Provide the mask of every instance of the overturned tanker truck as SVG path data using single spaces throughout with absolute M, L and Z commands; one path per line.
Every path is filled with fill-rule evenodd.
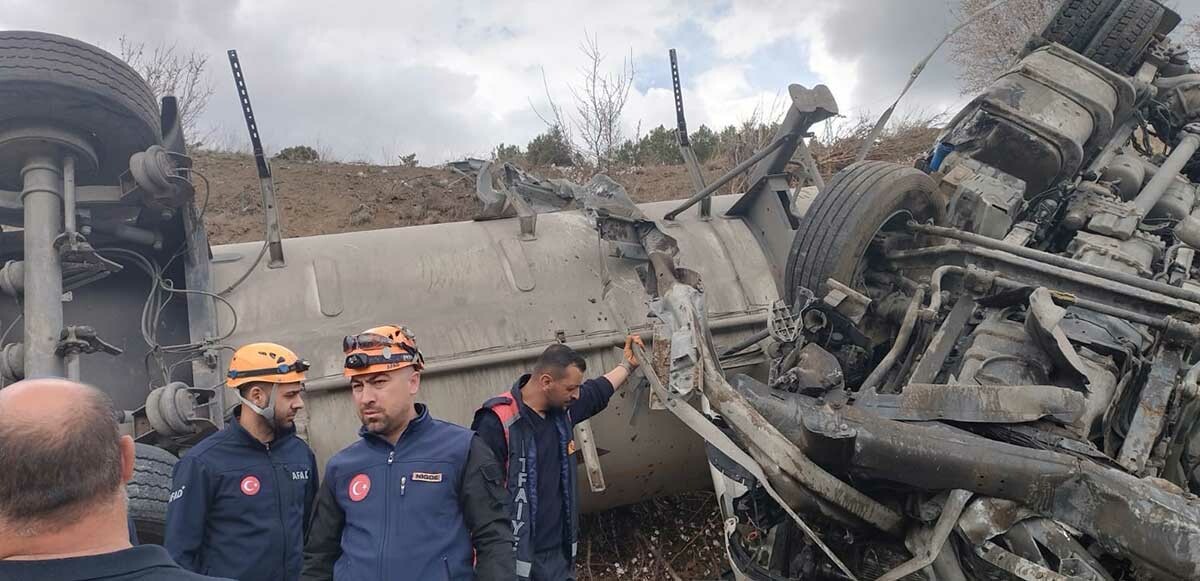
M 577 431 L 588 510 L 711 485 L 720 495 L 727 548 L 735 577 L 754 579 L 1200 579 L 1200 351 L 1200 280 L 1193 260 L 1200 245 L 1200 77 L 1168 35 L 1180 18 L 1152 0 L 1068 0 L 1014 66 L 952 120 L 917 168 L 870 161 L 851 165 L 814 194 L 790 187 L 787 170 L 812 125 L 838 113 L 828 88 L 789 87 L 792 104 L 773 142 L 745 163 L 752 186 L 739 196 L 710 196 L 724 180 L 705 185 L 687 201 L 634 205 L 617 184 L 600 177 L 568 193 L 583 210 L 540 213 L 527 188 L 494 188 L 491 171 L 478 172 L 481 198 L 511 208 L 516 217 L 284 240 L 267 161 L 256 146 L 265 220 L 264 242 L 210 247 L 203 224 L 207 183 L 190 165 L 173 97 L 156 102 L 136 72 L 94 46 L 43 33 L 0 32 L 0 211 L 1 293 L 0 371 L 6 382 L 42 374 L 67 375 L 101 386 L 114 397 L 126 430 L 140 443 L 130 506 L 144 537 L 159 535 L 174 458 L 225 422 L 222 370 L 231 346 L 255 340 L 285 340 L 311 361 L 307 419 L 300 426 L 322 462 L 354 438 L 358 422 L 341 377 L 340 336 L 389 319 L 414 328 L 428 362 L 420 396 L 441 416 L 466 425 L 479 402 L 505 388 L 549 342 L 575 346 L 596 369 L 617 362 L 616 346 L 629 330 L 651 339 L 642 388 L 623 390 L 610 411 Z M 257 139 L 241 67 L 231 55 L 240 98 Z

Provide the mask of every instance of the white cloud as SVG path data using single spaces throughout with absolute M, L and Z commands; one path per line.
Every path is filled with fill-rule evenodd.
M 486 154 L 498 142 L 523 144 L 546 127 L 529 106 L 544 104 L 543 73 L 558 104 L 570 107 L 569 84 L 577 81 L 584 58 L 579 48 L 585 32 L 596 35 L 613 68 L 630 55 L 643 67 L 664 67 L 668 42 L 689 58 L 684 97 L 690 125 L 724 126 L 778 104 L 790 82 L 820 82 L 830 86 L 845 115 L 864 108 L 878 113 L 892 101 L 913 65 L 951 24 L 944 0 L 838 0 L 776 0 L 688 1 L 658 0 L 556 1 L 408 0 L 388 3 L 363 0 L 130 0 L 105 4 L 75 0 L 0 0 L 4 27 L 52 31 L 114 49 L 121 34 L 150 43 L 169 42 L 210 55 L 209 68 L 216 90 L 206 119 L 231 143 L 245 143 L 245 130 L 229 76 L 225 49 L 238 48 L 265 140 L 274 147 L 318 142 L 345 158 L 379 158 L 413 151 L 426 163 L 467 154 Z M 675 123 L 670 88 L 661 84 L 632 93 L 627 106 L 626 132 Z M 908 104 L 938 110 L 961 103 L 948 62 L 936 58 L 908 98 Z M 662 70 L 643 70 L 644 78 L 663 79 Z M 679 30 L 701 31 L 680 39 Z

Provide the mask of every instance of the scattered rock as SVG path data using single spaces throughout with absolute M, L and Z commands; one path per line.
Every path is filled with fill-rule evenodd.
M 355 210 L 351 212 L 350 221 L 352 226 L 360 226 L 371 222 L 375 214 L 374 208 L 362 202 Z

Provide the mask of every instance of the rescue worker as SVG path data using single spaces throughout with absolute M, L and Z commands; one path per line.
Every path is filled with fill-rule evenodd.
M 302 383 L 310 364 L 285 347 L 271 343 L 253 343 L 237 349 L 231 361 L 225 385 L 235 391 L 240 402 L 223 429 L 204 439 L 184 455 L 174 469 L 172 490 L 167 511 L 164 545 L 180 565 L 193 571 L 245 581 L 296 581 L 301 571 L 304 538 L 318 485 L 315 456 L 307 444 L 295 435 L 294 419 L 303 408 Z
M 511 499 L 518 579 L 540 581 L 574 580 L 577 532 L 576 471 L 574 457 L 573 426 L 604 410 L 615 391 L 625 383 L 630 373 L 639 363 L 632 350 L 632 343 L 643 344 L 639 336 L 626 337 L 623 362 L 603 376 L 585 381 L 586 363 L 581 355 L 566 345 L 554 344 L 545 349 L 530 374 L 522 375 L 509 390 L 485 402 L 475 415 L 472 427 L 506 467 L 507 486 Z
M 311 533 L 305 551 L 303 581 L 440 580 L 511 581 L 514 577 L 513 537 L 502 469 L 487 446 L 468 429 L 433 418 L 426 406 L 415 402 L 424 363 L 412 333 L 402 326 L 384 325 L 344 338 L 345 374 L 350 380 L 353 399 L 363 425 L 359 432 L 361 439 L 329 459 L 314 511 Z

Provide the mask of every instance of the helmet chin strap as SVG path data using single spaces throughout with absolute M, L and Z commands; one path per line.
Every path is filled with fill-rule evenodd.
M 268 402 L 265 407 L 260 407 L 242 396 L 239 391 L 238 398 L 242 403 L 264 419 L 273 432 L 277 429 L 275 418 L 276 393 L 278 384 L 271 384 Z

